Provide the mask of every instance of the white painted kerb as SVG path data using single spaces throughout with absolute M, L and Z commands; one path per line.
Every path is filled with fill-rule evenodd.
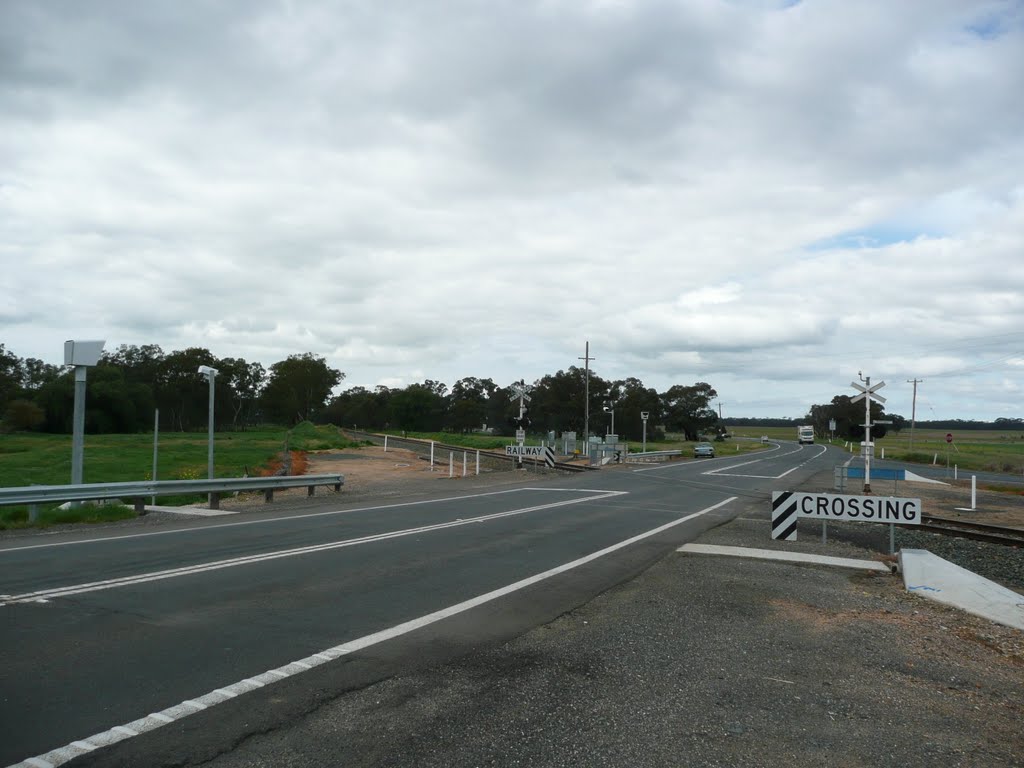
M 683 553 L 717 555 L 802 563 L 817 564 L 884 572 L 888 573 L 890 569 L 884 564 L 879 562 L 781 551 L 732 546 L 696 544 L 690 543 L 676 550 Z

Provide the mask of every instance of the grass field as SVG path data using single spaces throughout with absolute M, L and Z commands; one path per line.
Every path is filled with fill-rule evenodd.
M 214 474 L 218 477 L 238 477 L 257 474 L 268 467 L 285 450 L 306 451 L 355 446 L 336 427 L 302 423 L 290 431 L 283 428 L 214 434 Z M 0 487 L 67 484 L 71 482 L 71 436 L 30 433 L 0 435 Z M 85 435 L 83 482 L 119 482 L 149 480 L 153 474 L 153 434 L 127 435 Z M 160 433 L 158 443 L 157 480 L 207 478 L 207 433 Z M 134 516 L 134 512 L 127 508 L 84 506 L 75 510 L 40 509 L 41 525 L 63 522 L 110 520 Z M 0 507 L 0 529 L 27 524 L 28 511 L 23 507 Z M 161 497 L 161 504 L 190 503 L 198 498 Z
M 964 430 L 953 434 L 953 443 L 946 443 L 947 430 L 914 429 L 912 446 L 910 430 L 905 429 L 874 441 L 876 458 L 890 459 L 928 465 L 954 466 L 967 471 L 988 471 L 1024 475 L 1024 434 L 1016 431 Z M 778 427 L 774 428 L 737 426 L 730 428 L 736 436 L 757 437 L 765 435 L 772 439 L 796 440 L 796 427 Z M 859 442 L 850 443 L 837 438 L 834 444 L 842 446 L 852 453 L 860 453 Z

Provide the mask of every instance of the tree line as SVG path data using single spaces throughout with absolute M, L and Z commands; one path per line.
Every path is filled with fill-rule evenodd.
M 215 429 L 242 429 L 261 423 L 290 425 L 303 420 L 374 430 L 471 432 L 485 428 L 497 434 L 512 434 L 519 425 L 519 403 L 511 384 L 501 385 L 489 378 L 465 377 L 449 386 L 430 379 L 401 388 L 357 386 L 333 395 L 345 374 L 328 366 L 324 358 L 308 353 L 292 355 L 268 368 L 239 358 L 218 358 L 207 349 L 196 347 L 165 353 L 158 345 L 126 346 L 104 352 L 98 364 L 87 371 L 86 431 L 92 433 L 130 433 L 151 430 L 157 409 L 161 429 L 196 431 L 207 429 L 209 382 L 198 370 L 201 365 L 218 369 L 214 381 Z M 532 381 L 523 426 L 535 433 L 575 431 L 581 439 L 587 425 L 591 434 L 603 435 L 611 430 L 613 417 L 615 430 L 624 439 L 641 440 L 646 412 L 648 440 L 661 439 L 665 432 L 681 433 L 691 440 L 720 429 L 718 414 L 709 405 L 718 395 L 710 384 L 675 385 L 660 393 L 635 378 L 609 380 L 574 366 Z M 0 345 L 0 416 L 6 429 L 70 433 L 74 399 L 73 368 L 18 357 Z M 589 396 L 589 426 L 586 402 Z
M 161 428 L 184 432 L 205 429 L 208 423 L 209 380 L 198 371 L 200 366 L 214 367 L 214 412 L 216 429 L 241 429 L 258 422 L 290 424 L 313 417 L 345 376 L 311 353 L 292 355 L 268 368 L 239 358 L 218 358 L 205 348 L 192 348 L 166 353 L 157 345 L 134 346 L 122 345 L 112 352 L 105 351 L 97 365 L 88 369 L 86 396 L 86 431 L 92 433 L 133 433 L 152 429 L 157 410 Z M 0 346 L 0 412 L 6 429 L 62 433 L 71 432 L 74 400 L 74 375 L 71 367 L 51 365 L 37 359 L 20 359 Z

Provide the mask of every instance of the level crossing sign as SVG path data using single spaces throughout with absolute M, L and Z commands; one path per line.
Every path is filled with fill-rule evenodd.
M 874 496 L 857 496 L 822 493 L 802 493 L 785 491 L 772 493 L 772 538 L 795 541 L 797 519 L 801 517 L 822 520 L 866 522 L 897 524 L 921 524 L 922 512 L 921 499 Z
M 543 459 L 546 465 L 553 468 L 555 464 L 555 459 L 554 448 L 542 446 L 507 445 L 505 448 L 505 456 L 516 456 L 522 458 L 532 458 Z

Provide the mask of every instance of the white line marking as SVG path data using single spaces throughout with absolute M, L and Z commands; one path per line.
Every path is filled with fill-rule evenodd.
M 294 661 L 284 667 L 269 672 L 279 672 L 288 667 L 297 666 L 308 669 L 324 662 L 317 658 L 315 663 L 311 660 L 322 655 L 343 656 L 412 632 L 526 588 L 552 577 L 571 570 L 720 508 L 733 501 L 737 497 L 729 497 L 721 502 L 697 512 L 677 519 L 583 557 L 471 599 L 375 633 L 329 648 L 300 661 Z M 146 718 L 90 736 L 88 740 L 110 743 L 128 738 L 123 729 L 145 732 L 157 728 L 150 721 L 150 717 L 170 724 L 176 719 L 161 713 L 153 713 Z M 66 754 L 66 748 L 59 748 L 41 756 L 30 758 L 15 766 L 34 766 L 38 768 L 56 768 L 75 756 Z M 179 712 L 178 719 L 188 716 L 189 712 Z M 255 678 L 249 678 L 242 683 L 255 683 Z M 179 705 L 162 712 L 174 711 L 183 705 Z M 58 761 L 49 764 L 49 759 Z
M 80 741 L 74 741 L 69 745 L 81 749 L 87 752 L 94 751 L 98 747 L 95 745 L 90 743 L 86 740 L 82 740 Z
M 496 491 L 459 496 L 356 508 L 312 513 L 255 520 L 251 520 L 190 527 L 164 531 L 155 531 L 79 540 L 30 545 L 21 547 L 0 548 L 0 556 L 7 553 L 50 547 L 80 545 L 158 536 L 200 532 L 217 529 L 272 523 L 362 512 L 384 510 L 441 503 L 513 493 L 518 493 L 527 489 L 521 488 L 515 488 Z M 555 489 L 530 489 L 534 490 L 557 490 Z
M 743 474 L 734 473 L 731 470 L 751 464 L 759 463 L 762 460 L 757 460 L 729 466 L 703 473 L 709 475 L 727 477 L 738 477 L 756 479 L 780 479 L 802 467 L 808 463 L 820 457 L 827 450 L 825 446 L 814 446 L 821 449 L 818 453 L 810 458 L 799 464 L 794 466 L 778 475 L 770 476 Z M 798 452 L 804 448 L 801 448 L 796 451 L 791 451 L 778 457 L 772 458 L 782 458 Z
M 53 588 L 13 596 L 2 602 L 0 606 L 31 602 L 45 602 L 49 599 L 69 596 L 203 573 L 210 571 L 260 563 L 283 558 L 312 554 L 430 532 L 534 512 L 593 501 L 625 494 L 621 491 L 608 491 L 596 496 L 589 496 L 511 510 L 478 517 L 452 521 L 351 539 L 260 554 L 243 556 L 230 559 L 99 581 Z

